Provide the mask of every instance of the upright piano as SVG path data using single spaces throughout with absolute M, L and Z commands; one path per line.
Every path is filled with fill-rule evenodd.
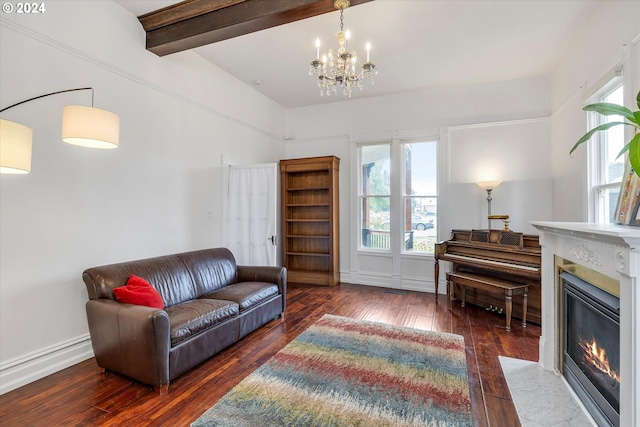
M 435 244 L 435 264 L 434 268 L 436 299 L 438 294 L 439 272 L 439 261 L 450 261 L 452 273 L 469 273 L 483 277 L 489 282 L 494 278 L 496 282 L 503 281 L 528 285 L 527 320 L 541 325 L 541 249 L 538 236 L 503 230 L 484 229 L 482 230 L 452 230 L 450 240 Z M 494 310 L 502 310 L 505 303 L 504 297 L 479 289 L 466 290 L 466 302 Z M 460 298 L 461 289 L 455 286 L 448 290 L 453 298 Z M 519 301 L 514 301 L 514 313 L 522 313 L 522 307 Z

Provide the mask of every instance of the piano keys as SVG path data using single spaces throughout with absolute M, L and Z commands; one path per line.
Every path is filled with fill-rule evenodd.
M 538 236 L 503 230 L 452 230 L 451 239 L 435 245 L 434 255 L 435 259 L 434 274 L 436 297 L 438 297 L 439 271 L 439 260 L 451 262 L 451 273 L 468 273 L 480 275 L 490 282 L 493 278 L 497 283 L 508 282 L 528 285 L 527 320 L 541 325 L 541 251 Z M 467 289 L 465 302 L 496 310 L 504 309 L 505 301 L 499 294 L 479 289 Z M 461 299 L 461 288 L 457 285 L 448 290 L 453 298 Z M 522 304 L 514 299 L 514 314 L 522 313 Z

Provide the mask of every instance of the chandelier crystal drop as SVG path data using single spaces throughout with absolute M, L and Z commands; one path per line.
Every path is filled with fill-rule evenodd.
M 348 51 L 350 34 L 348 30 L 344 32 L 343 17 L 343 10 L 350 5 L 349 0 L 334 0 L 334 7 L 340 10 L 340 30 L 335 34 L 338 40 L 338 49 L 335 53 L 331 48 L 328 53 L 320 58 L 320 39 L 316 40 L 316 58 L 310 63 L 309 76 L 316 76 L 321 96 L 325 94 L 328 96 L 332 93 L 337 93 L 338 87 L 342 87 L 342 94 L 351 97 L 352 91 L 357 88 L 363 90 L 363 80 L 369 77 L 372 85 L 374 84 L 374 77 L 377 73 L 377 68 L 370 60 L 370 44 L 366 43 L 366 61 L 357 72 L 358 58 L 355 50 Z

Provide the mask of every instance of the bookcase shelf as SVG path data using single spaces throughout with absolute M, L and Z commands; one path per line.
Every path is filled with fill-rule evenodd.
M 333 286 L 339 284 L 339 222 L 338 179 L 340 159 L 334 156 L 281 160 L 280 165 L 281 175 L 282 207 L 283 263 L 288 271 L 288 280 L 294 282 Z

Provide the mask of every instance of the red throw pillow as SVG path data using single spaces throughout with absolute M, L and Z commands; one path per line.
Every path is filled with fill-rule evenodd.
M 117 301 L 127 303 L 152 307 L 162 309 L 165 307 L 161 296 L 145 279 L 131 274 L 126 284 L 127 285 L 112 289 Z

